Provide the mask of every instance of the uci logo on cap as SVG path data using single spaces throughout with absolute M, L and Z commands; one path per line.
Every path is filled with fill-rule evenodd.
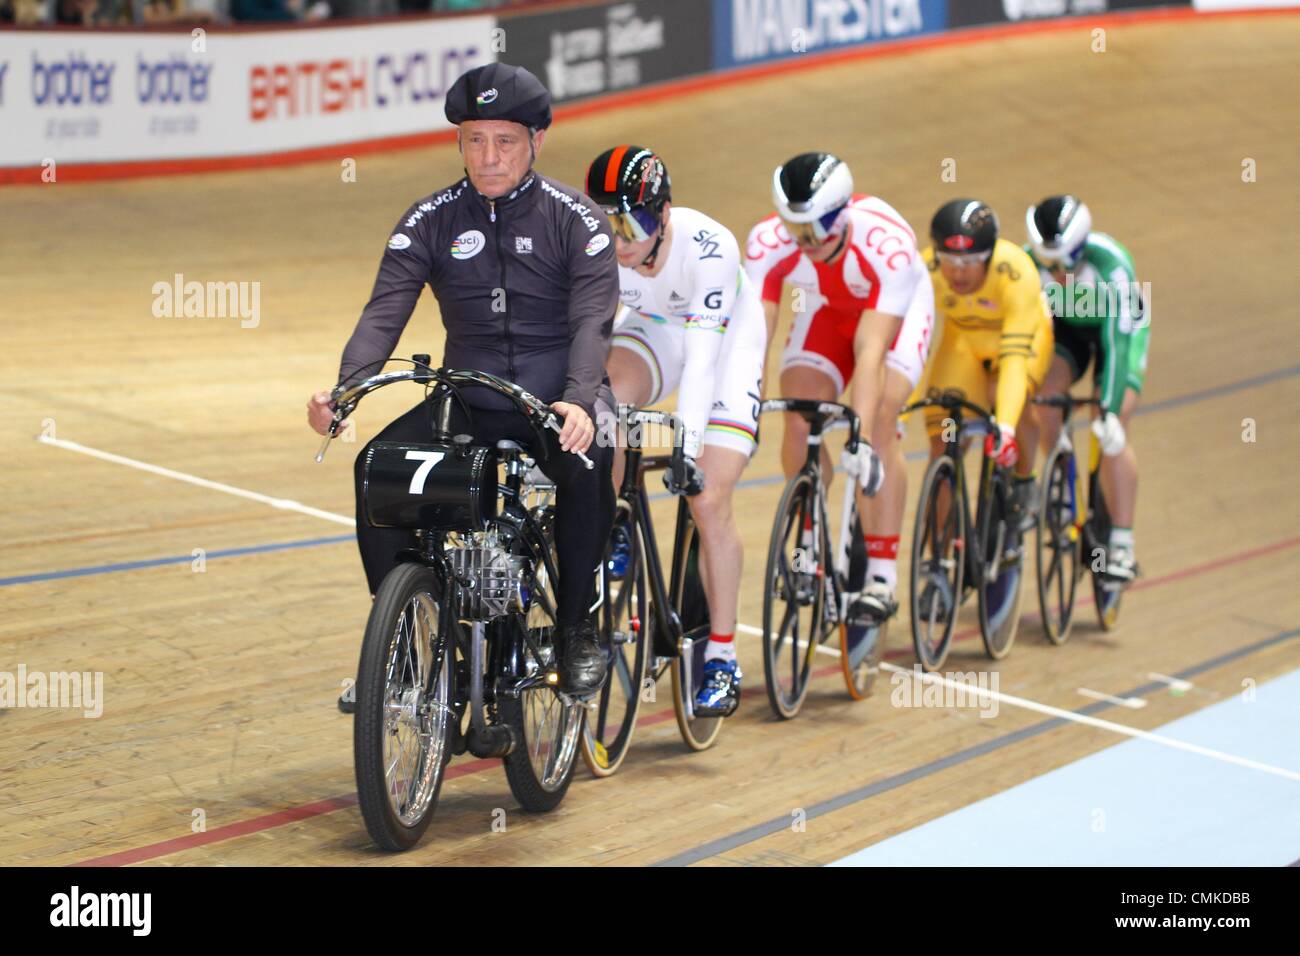
M 495 88 L 490 88 L 477 95 L 476 100 L 477 105 L 481 107 L 492 103 L 498 98 L 498 90 Z

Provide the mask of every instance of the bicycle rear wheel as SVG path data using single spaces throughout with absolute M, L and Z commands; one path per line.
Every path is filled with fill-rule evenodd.
M 950 648 L 964 577 L 963 549 L 967 539 L 965 507 L 961 495 L 956 463 L 950 455 L 941 455 L 930 464 L 922 482 L 912 543 L 910 575 L 910 611 L 912 636 L 917 660 L 927 672 L 942 668 Z
M 517 744 L 502 760 L 511 792 L 525 811 L 544 812 L 554 809 L 562 800 L 569 786 L 582 732 L 585 709 L 582 702 L 566 695 L 548 684 L 525 689 L 516 696 L 499 696 L 498 718 L 510 727 Z M 557 597 L 556 586 L 543 563 L 533 569 L 528 588 L 529 601 L 526 613 L 506 618 L 503 623 L 514 627 L 525 626 L 528 637 L 522 647 L 523 671 L 531 676 L 554 665 Z M 555 556 L 553 541 L 548 541 L 554 562 Z
M 817 504 L 814 479 L 809 472 L 801 472 L 789 481 L 780 501 L 773 526 L 767 558 L 763 612 L 764 671 L 768 698 L 773 711 L 784 720 L 795 717 L 800 709 L 809 689 L 814 653 L 823 635 L 829 547 L 824 515 L 820 521 L 821 534 L 814 537 L 809 530 Z
M 976 557 L 984 564 L 978 589 L 978 606 L 981 634 L 988 656 L 996 661 L 1008 656 L 1015 640 L 1021 615 L 1023 552 L 1021 534 L 1010 527 L 1008 513 L 1010 490 L 1008 477 L 990 474 L 981 485 L 981 501 L 979 523 L 982 554 Z
M 686 548 L 687 561 L 678 594 L 673 596 L 675 606 L 679 608 L 685 634 L 671 663 L 670 669 L 674 708 L 679 730 L 688 748 L 699 751 L 709 748 L 716 742 L 724 721 L 722 717 L 697 717 L 694 713 L 694 700 L 703 682 L 703 671 L 710 627 L 707 618 L 707 603 L 699 570 L 699 531 L 691 524 Z
M 457 715 L 453 709 L 454 692 L 455 646 L 441 617 L 440 590 L 434 571 L 422 564 L 400 564 L 383 579 L 369 616 L 359 661 L 354 724 L 354 762 L 359 804 L 367 830 L 378 847 L 396 851 L 409 849 L 420 839 L 432 819 L 451 750 L 451 731 Z
M 1103 631 L 1110 631 L 1116 628 L 1124 586 L 1119 582 L 1107 577 L 1104 573 L 1105 548 L 1110 538 L 1111 521 L 1104 497 L 1099 474 L 1095 469 L 1090 476 L 1089 489 L 1089 506 L 1091 513 L 1089 525 L 1093 548 L 1101 551 L 1102 571 L 1095 568 L 1098 555 L 1094 554 L 1089 556 L 1096 613 L 1099 624 Z
M 1063 645 L 1070 635 L 1078 581 L 1079 527 L 1075 483 L 1076 460 L 1073 452 L 1063 448 L 1056 448 L 1049 457 L 1044 472 L 1042 502 L 1036 529 L 1036 579 L 1042 625 L 1047 639 L 1055 645 Z
M 599 611 L 598 629 L 601 643 L 609 658 L 609 676 L 596 699 L 594 708 L 588 710 L 581 743 L 583 760 L 595 777 L 608 777 L 617 771 L 626 755 L 635 729 L 649 658 L 649 631 L 646 614 L 646 570 L 643 540 L 639 526 L 632 519 L 628 505 L 620 501 L 613 534 L 626 536 L 628 557 L 626 569 L 619 580 L 614 580 L 610 553 L 602 564 L 603 599 Z

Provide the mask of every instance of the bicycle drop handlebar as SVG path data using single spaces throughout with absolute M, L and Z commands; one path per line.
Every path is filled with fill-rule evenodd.
M 820 419 L 823 427 L 836 421 L 842 420 L 847 421 L 850 433 L 846 446 L 851 453 L 856 451 L 861 438 L 859 416 L 849 406 L 839 403 L 805 399 L 792 399 L 779 398 L 761 401 L 759 414 L 775 411 L 782 411 L 800 415 L 811 422 L 815 419 Z
M 940 407 L 950 411 L 968 411 L 984 423 L 991 432 L 997 433 L 998 425 L 991 413 L 983 407 L 968 401 L 959 394 L 951 391 L 939 392 L 933 391 L 924 398 L 905 406 L 900 414 L 908 414 L 914 411 L 929 407 Z
M 551 407 L 518 385 L 492 374 L 472 369 L 431 368 L 425 363 L 417 360 L 413 369 L 378 373 L 346 388 L 342 385 L 336 386 L 330 396 L 335 409 L 330 426 L 315 460 L 321 462 L 341 423 L 352 414 L 363 397 L 380 388 L 403 381 L 447 386 L 453 393 L 463 386 L 479 386 L 487 388 L 511 400 L 522 413 L 532 421 L 559 434 L 562 430 L 559 418 Z M 595 463 L 581 452 L 573 450 L 589 471 Z

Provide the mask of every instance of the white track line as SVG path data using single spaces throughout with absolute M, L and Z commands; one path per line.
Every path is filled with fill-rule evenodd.
M 736 624 L 737 631 L 755 636 L 762 637 L 764 633 L 762 629 L 740 623 Z M 832 648 L 825 645 L 818 645 L 815 651 L 839 658 L 842 654 L 838 649 Z M 806 641 L 800 642 L 800 646 L 806 646 Z
M 1180 693 L 1188 691 L 1194 687 L 1193 683 L 1182 679 L 1152 672 L 1147 675 L 1148 679 L 1167 684 L 1171 691 Z
M 1120 706 L 1135 710 L 1143 708 L 1147 705 L 1147 701 L 1140 698 L 1118 697 L 1081 687 L 1076 689 L 1078 694 L 1092 699 L 1104 701 Z
M 184 482 L 265 504 L 278 509 L 297 512 L 305 515 L 348 526 L 355 527 L 355 519 L 303 505 L 297 501 L 269 496 L 187 474 L 85 446 L 68 440 L 39 436 L 37 440 L 42 443 Z
M 1123 735 L 1219 760 L 1231 764 L 1257 770 L 1287 779 L 1300 782 L 1300 772 L 1278 767 L 1108 721 L 1039 703 L 1034 701 L 964 683 L 959 683 L 932 673 L 919 673 L 882 661 L 882 669 L 938 683 L 970 694 L 991 698 L 1003 703 L 1059 718 L 1111 731 Z

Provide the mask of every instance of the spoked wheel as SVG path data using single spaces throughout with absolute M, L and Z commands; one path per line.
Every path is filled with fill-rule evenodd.
M 627 753 L 634 732 L 646 676 L 649 656 L 649 631 L 647 620 L 646 564 L 640 528 L 631 520 L 627 504 L 620 503 L 609 551 L 602 565 L 603 598 L 598 614 L 599 639 L 609 658 L 609 676 L 591 708 L 587 712 L 580 748 L 584 761 L 596 777 L 608 777 L 618 769 Z
M 1104 549 L 1100 555 L 1089 555 L 1096 612 L 1100 627 L 1105 631 L 1112 631 L 1117 625 L 1123 588 L 1123 584 L 1106 576 L 1103 570 L 1095 570 L 1095 563 L 1100 556 L 1104 566 Z M 1099 475 L 1095 471 L 1091 477 L 1089 490 L 1091 515 L 1090 522 L 1091 539 L 1094 548 L 1101 550 L 1109 540 L 1111 531 L 1111 521 L 1104 498 Z
M 1009 654 L 1017 633 L 1020 618 L 1023 572 L 1023 535 L 1008 525 L 1009 479 L 998 486 L 991 485 L 986 491 L 980 518 L 983 570 L 982 579 L 978 587 L 978 605 L 981 634 L 988 656 L 995 660 L 1003 659 Z
M 930 464 L 922 483 L 912 544 L 910 580 L 910 609 L 912 638 L 918 661 L 927 672 L 941 668 L 949 652 L 963 584 L 965 565 L 962 552 L 966 541 L 965 510 L 959 491 L 957 468 L 951 456 L 941 455 Z
M 542 812 L 554 809 L 561 801 L 571 781 L 583 726 L 584 708 L 582 702 L 561 693 L 551 686 L 540 685 L 523 691 L 516 697 L 501 697 L 498 706 L 499 719 L 512 728 L 516 745 L 503 761 L 511 791 L 525 811 Z M 542 564 L 535 569 L 529 588 L 529 603 L 524 620 L 528 634 L 523 653 L 524 672 L 532 675 L 553 667 L 555 658 L 556 588 Z
M 368 832 L 376 844 L 387 850 L 405 850 L 417 843 L 432 819 L 451 749 L 451 731 L 457 715 L 453 708 L 454 693 L 455 645 L 446 627 L 440 626 L 440 591 L 434 571 L 422 565 L 401 564 L 385 577 L 376 596 L 364 636 L 358 672 L 354 729 L 354 760 L 359 803 Z
M 824 520 L 820 522 L 822 532 L 814 538 L 810 529 L 817 503 L 812 475 L 802 472 L 789 481 L 777 510 L 767 554 L 763 617 L 764 670 L 769 703 L 775 713 L 783 719 L 793 718 L 800 710 L 810 685 L 814 654 L 827 628 L 837 626 L 825 618 L 830 544 Z
M 676 597 L 676 606 L 680 607 L 685 634 L 678 654 L 673 657 L 670 668 L 674 707 L 679 730 L 685 743 L 691 750 L 698 751 L 710 748 L 716 741 L 725 719 L 720 717 L 697 717 L 694 713 L 694 700 L 703 683 L 703 672 L 710 627 L 707 618 L 707 603 L 699 570 L 699 532 L 692 527 L 688 544 L 688 561 L 682 584 L 683 594 Z M 702 612 L 704 622 L 699 621 Z
M 1077 588 L 1080 527 L 1075 489 L 1076 460 L 1073 453 L 1058 447 L 1050 455 L 1044 472 L 1042 502 L 1036 528 L 1036 579 L 1042 625 L 1045 635 L 1054 645 L 1063 645 L 1068 639 L 1073 621 L 1073 612 Z

